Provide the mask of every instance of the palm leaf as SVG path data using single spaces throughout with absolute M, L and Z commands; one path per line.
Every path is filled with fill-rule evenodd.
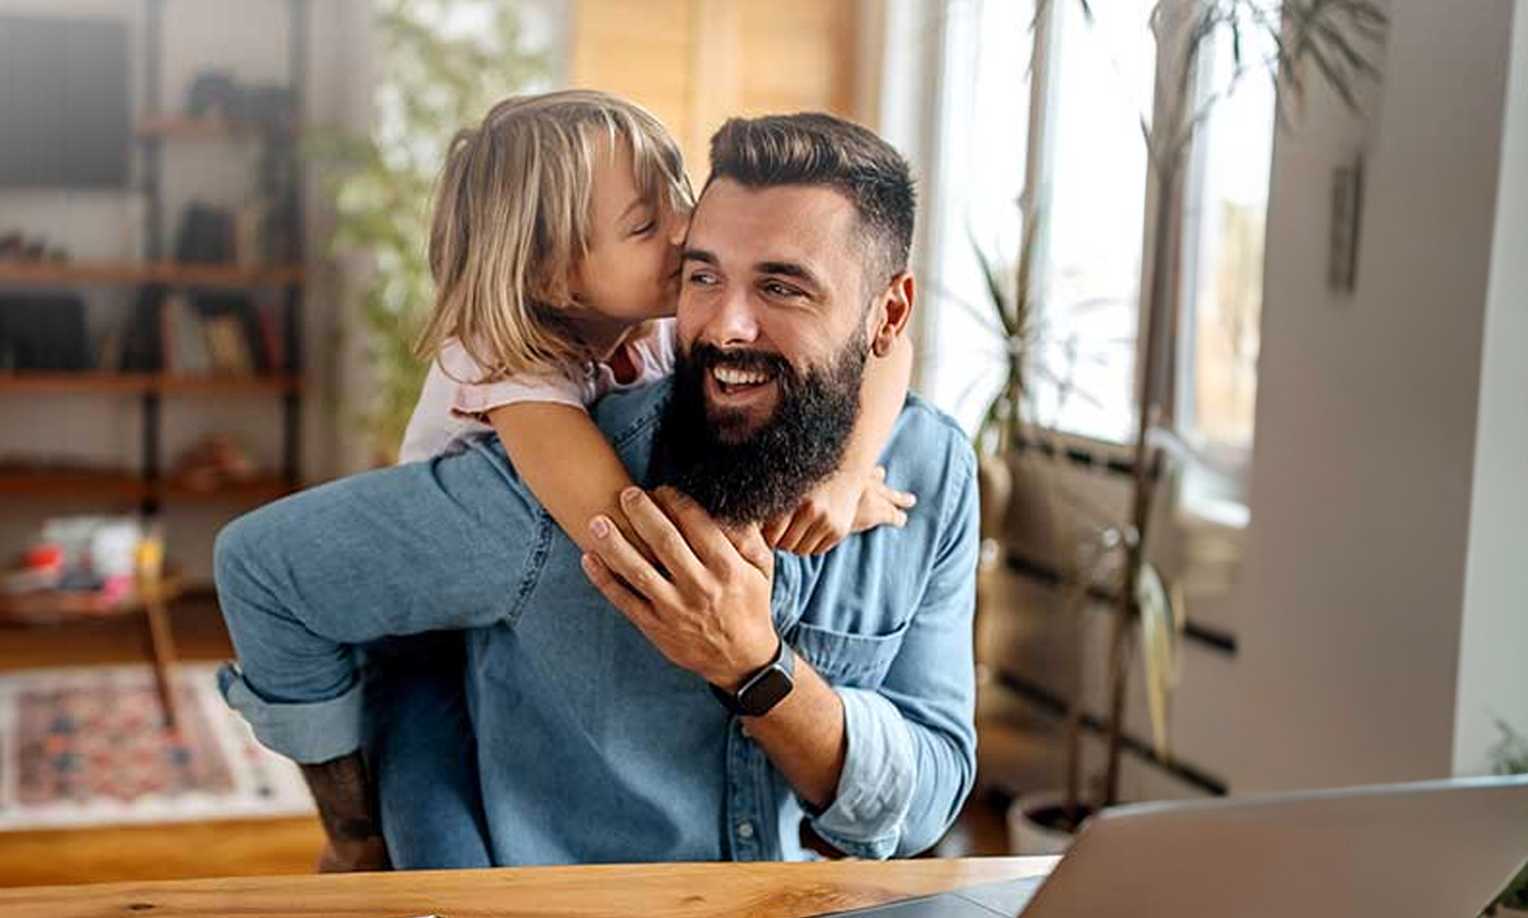
M 989 297 L 993 310 L 1007 337 L 1013 337 L 1020 333 L 1016 317 L 1011 315 L 1007 303 L 1007 295 L 1002 286 L 999 268 L 992 262 L 975 236 L 974 232 L 967 226 L 967 234 L 979 265 L 981 277 Z
M 1181 589 L 1176 586 L 1169 589 L 1157 568 L 1148 562 L 1143 564 L 1137 583 L 1136 604 L 1140 614 L 1141 646 L 1154 750 L 1163 761 L 1171 759 L 1170 736 L 1170 700 L 1181 673 L 1181 639 L 1185 618 Z

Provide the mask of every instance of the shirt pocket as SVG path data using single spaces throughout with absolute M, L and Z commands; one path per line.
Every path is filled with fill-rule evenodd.
M 788 636 L 795 651 L 831 684 L 874 689 L 880 686 L 898 653 L 907 629 L 906 623 L 889 634 L 871 635 L 843 632 L 798 622 Z

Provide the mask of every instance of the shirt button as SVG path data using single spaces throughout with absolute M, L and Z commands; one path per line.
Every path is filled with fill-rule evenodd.
M 750 821 L 743 821 L 738 824 L 737 829 L 738 836 L 743 839 L 751 839 L 754 834 L 754 827 Z

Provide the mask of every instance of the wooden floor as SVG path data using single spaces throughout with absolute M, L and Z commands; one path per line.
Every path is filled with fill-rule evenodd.
M 0 832 L 0 887 L 214 877 L 311 873 L 323 838 L 316 818 L 167 824 L 153 826 L 35 832 Z M 106 664 L 146 661 L 143 623 L 129 618 L 46 628 L 0 628 L 0 679 L 7 670 L 32 667 Z M 221 660 L 231 657 L 231 646 L 211 597 L 179 603 L 171 612 L 179 656 L 186 660 Z M 1007 853 L 1000 803 L 978 794 L 936 853 L 947 857 Z

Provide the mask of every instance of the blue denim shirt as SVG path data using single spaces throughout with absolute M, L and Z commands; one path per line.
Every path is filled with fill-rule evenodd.
M 865 857 L 909 856 L 931 846 L 951 825 L 975 778 L 972 621 L 978 529 L 974 455 L 955 423 L 916 397 L 908 398 L 883 459 L 889 484 L 919 496 L 905 529 L 883 527 L 849 539 L 824 557 L 777 554 L 772 609 L 777 631 L 833 686 L 845 705 L 846 757 L 834 802 L 824 811 L 810 814 L 738 719 L 727 716 L 700 678 L 671 664 L 586 582 L 577 549 L 519 480 L 496 438 L 474 440 L 460 453 L 344 479 L 267 506 L 232 523 L 220 535 L 214 554 L 219 593 L 240 662 L 223 676 L 225 698 L 249 720 L 263 744 L 300 762 L 323 762 L 359 748 L 362 715 L 355 646 L 384 636 L 467 628 L 467 683 L 484 817 L 493 863 L 800 859 L 799 825 L 804 816 L 820 836 L 848 854 Z M 636 479 L 644 481 L 667 383 L 604 398 L 592 413 Z

